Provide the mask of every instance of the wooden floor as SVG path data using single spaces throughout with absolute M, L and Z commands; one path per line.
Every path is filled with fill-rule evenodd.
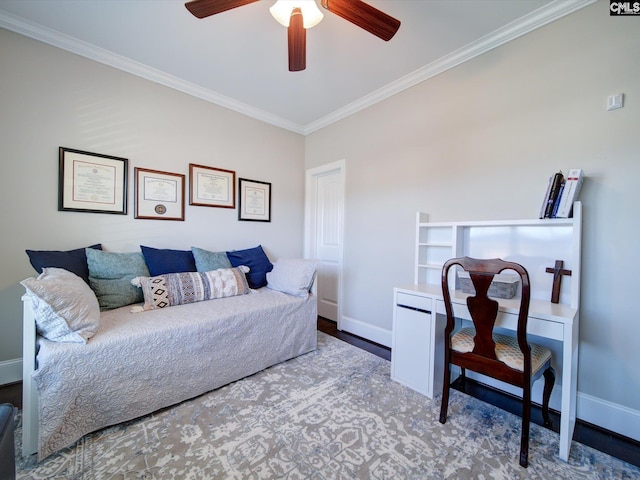
M 578 420 L 575 427 L 574 440 L 623 460 L 636 466 L 640 466 L 640 442 L 630 439 Z M 515 414 L 520 415 L 521 410 L 520 399 L 511 396 L 468 379 L 464 390 L 467 394 Z M 318 330 L 390 361 L 392 352 L 389 348 L 337 329 L 336 323 L 319 317 L 318 322 Z M 19 408 L 22 406 L 22 383 L 0 386 L 0 403 L 10 403 Z M 535 407 L 532 410 L 532 421 L 542 425 L 540 409 Z M 556 432 L 559 425 L 559 417 L 557 413 L 551 415 Z M 454 382 L 451 387 L 460 389 L 460 385 Z
M 22 408 L 22 382 L 19 382 L 0 386 L 0 404 L 9 403 L 18 408 Z
M 582 421 L 577 420 L 573 438 L 577 442 L 584 444 L 634 465 L 640 466 L 640 442 L 622 436 Z M 467 379 L 464 391 L 468 394 L 483 401 L 520 416 L 521 412 L 521 400 L 518 398 L 471 380 Z M 336 323 L 319 317 L 318 322 L 318 330 L 377 355 L 390 361 L 391 352 L 389 348 L 370 342 L 362 338 L 337 329 Z M 542 426 L 541 408 L 534 406 L 531 413 L 531 421 Z M 559 414 L 552 412 L 553 430 L 559 431 Z M 452 387 L 462 391 L 460 382 L 453 382 Z

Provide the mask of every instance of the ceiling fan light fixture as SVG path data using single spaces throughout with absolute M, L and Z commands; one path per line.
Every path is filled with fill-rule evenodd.
M 323 14 L 318 7 L 315 0 L 277 0 L 275 4 L 270 9 L 272 16 L 282 25 L 288 28 L 292 12 L 294 8 L 298 8 L 302 11 L 303 25 L 306 30 L 316 25 L 323 19 Z

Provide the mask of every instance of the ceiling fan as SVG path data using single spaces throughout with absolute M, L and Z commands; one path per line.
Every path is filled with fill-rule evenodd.
M 272 14 L 279 22 L 288 27 L 288 39 L 289 71 L 300 71 L 306 69 L 306 30 L 320 21 L 322 16 L 316 5 L 314 0 L 279 0 L 271 9 Z M 389 41 L 399 29 L 401 22 L 383 12 L 360 0 L 320 0 L 322 7 L 384 40 Z M 238 7 L 253 3 L 260 0 L 191 0 L 184 5 L 196 18 L 204 18 Z M 285 5 L 287 14 L 283 17 L 277 13 L 278 4 Z M 316 18 L 309 21 L 314 12 L 306 13 L 308 5 L 317 11 Z

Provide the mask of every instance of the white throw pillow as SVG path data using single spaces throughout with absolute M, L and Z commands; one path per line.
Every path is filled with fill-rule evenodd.
M 268 288 L 289 294 L 304 297 L 308 295 L 314 280 L 318 264 L 317 260 L 288 258 L 281 258 L 276 261 L 272 270 L 266 274 Z
M 58 268 L 44 268 L 42 273 L 36 278 L 29 278 L 20 282 L 26 289 L 28 294 L 31 298 L 35 315 L 37 333 L 51 341 L 85 343 L 95 334 L 99 326 L 100 312 L 98 301 L 94 293 L 84 280 L 69 271 Z

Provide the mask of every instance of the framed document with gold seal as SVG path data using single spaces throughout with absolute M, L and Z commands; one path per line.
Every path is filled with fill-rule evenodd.
M 185 217 L 184 197 L 185 193 L 185 175 L 136 167 L 134 170 L 135 174 L 135 219 L 175 220 L 184 221 Z

